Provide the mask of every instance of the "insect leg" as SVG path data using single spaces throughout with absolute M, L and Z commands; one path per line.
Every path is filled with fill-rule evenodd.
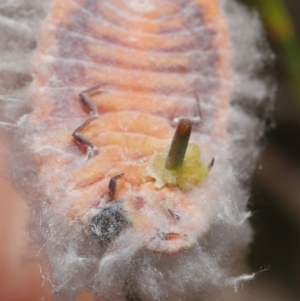
M 174 219 L 179 220 L 180 219 L 179 215 L 174 212 L 174 211 L 169 208 L 167 209 L 169 213 Z
M 108 186 L 109 190 L 109 193 L 111 197 L 113 197 L 116 191 L 117 185 L 117 180 L 124 176 L 124 173 L 122 173 L 110 179 Z
M 190 121 L 193 125 L 198 124 L 200 123 L 202 119 L 201 114 L 200 102 L 199 98 L 197 94 L 195 94 L 196 104 L 196 116 L 183 116 L 175 117 L 173 120 L 173 125 L 177 125 L 180 121 L 182 119 L 189 119 Z
M 102 86 L 95 86 L 93 87 L 85 90 L 78 94 L 83 105 L 89 110 L 90 114 L 91 117 L 85 121 L 82 125 L 75 130 L 72 135 L 76 142 L 88 148 L 88 158 L 92 158 L 98 154 L 98 151 L 94 144 L 90 141 L 83 135 L 79 132 L 81 131 L 87 126 L 95 119 L 96 119 L 98 115 L 97 108 L 94 104 L 89 96 L 92 93 L 101 93 L 103 92 L 98 89 Z
M 94 120 L 98 118 L 97 117 L 93 117 L 88 119 L 85 122 L 75 130 L 72 135 L 76 142 L 83 146 L 87 147 L 88 151 L 88 159 L 89 159 L 97 155 L 98 153 L 98 151 L 95 145 L 90 141 L 82 134 L 80 132 Z
M 208 166 L 208 170 L 209 170 L 213 167 L 215 162 L 215 159 L 214 156 Z
M 79 96 L 82 103 L 89 111 L 91 116 L 93 117 L 98 115 L 97 108 L 93 102 L 92 101 L 89 95 L 93 93 L 94 94 L 104 93 L 102 92 L 104 91 L 99 91 L 100 86 L 99 85 L 85 90 L 80 93 Z

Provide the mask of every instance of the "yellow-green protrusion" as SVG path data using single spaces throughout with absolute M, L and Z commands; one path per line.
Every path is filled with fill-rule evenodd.
M 175 170 L 165 168 L 165 163 L 170 150 L 170 146 L 167 147 L 160 152 L 155 154 L 150 160 L 148 165 L 146 169 L 146 176 L 155 179 L 155 185 L 158 189 L 166 185 L 173 186 L 177 186 L 184 190 L 188 190 L 193 186 L 197 185 L 202 182 L 207 178 L 208 172 L 208 167 L 204 163 L 200 161 L 200 151 L 199 146 L 193 143 L 189 143 L 186 150 L 184 159 L 182 164 L 180 168 Z

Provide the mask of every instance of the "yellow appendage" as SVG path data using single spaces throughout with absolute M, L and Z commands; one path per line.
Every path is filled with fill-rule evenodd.
M 200 161 L 200 150 L 197 144 L 189 143 L 186 152 L 184 160 L 182 166 L 177 170 L 169 170 L 165 168 L 165 164 L 166 160 L 170 147 L 170 146 L 167 147 L 160 152 L 152 156 L 146 169 L 146 175 L 148 178 L 155 179 L 155 185 L 158 189 L 166 185 L 177 186 L 182 189 L 186 190 L 198 184 L 206 179 L 208 174 L 208 167 L 204 163 Z

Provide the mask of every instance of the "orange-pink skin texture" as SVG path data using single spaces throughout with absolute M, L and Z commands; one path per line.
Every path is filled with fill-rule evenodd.
M 27 130 L 31 138 L 31 146 L 34 151 L 34 158 L 39 174 L 39 184 L 43 189 L 49 203 L 71 228 L 80 226 L 87 230 L 92 217 L 110 202 L 121 200 L 123 213 L 133 226 L 129 230 L 132 236 L 144 239 L 144 248 L 155 252 L 174 253 L 190 246 L 209 228 L 212 213 L 199 200 L 204 196 L 213 203 L 215 198 L 209 184 L 205 182 L 186 191 L 167 185 L 158 189 L 153 181 L 145 176 L 145 170 L 150 158 L 170 144 L 175 130 L 171 120 L 179 116 L 194 116 L 196 109 L 195 94 L 200 99 L 202 123 L 194 128 L 192 142 L 198 144 L 205 162 L 209 163 L 214 154 L 209 144 L 198 138 L 202 132 L 213 140 L 226 144 L 228 139 L 227 132 L 229 103 L 232 90 L 231 59 L 231 46 L 228 35 L 226 19 L 215 0 L 193 0 L 187 1 L 198 15 L 203 39 L 199 38 L 200 34 L 189 29 L 189 22 L 181 11 L 185 10 L 175 1 L 157 1 L 157 7 L 149 11 L 137 11 L 123 0 L 111 0 L 107 6 L 105 1 L 67 0 L 54 0 L 50 13 L 43 26 L 38 48 L 34 57 L 34 81 L 31 87 L 31 95 L 33 110 L 28 119 Z M 99 154 L 87 160 L 87 149 L 76 142 L 72 136 L 73 131 L 87 120 L 89 113 L 81 103 L 78 94 L 84 90 L 99 85 L 100 89 L 89 97 L 97 108 L 99 117 L 80 132 L 95 145 Z M 113 200 L 108 200 L 108 183 L 111 178 L 122 173 L 123 177 L 117 181 L 117 189 Z M 204 59 L 193 54 L 198 52 L 206 55 Z M 169 209 L 181 217 L 175 220 Z M 110 7 L 118 7 L 121 13 Z

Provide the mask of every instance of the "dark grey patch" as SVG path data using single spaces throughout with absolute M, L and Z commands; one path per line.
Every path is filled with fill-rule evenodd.
M 90 226 L 91 233 L 94 238 L 97 239 L 102 247 L 106 247 L 118 236 L 119 236 L 122 231 L 131 226 L 131 223 L 121 214 L 120 209 L 121 209 L 119 205 L 112 205 L 111 207 L 103 209 L 101 212 L 92 219 Z

